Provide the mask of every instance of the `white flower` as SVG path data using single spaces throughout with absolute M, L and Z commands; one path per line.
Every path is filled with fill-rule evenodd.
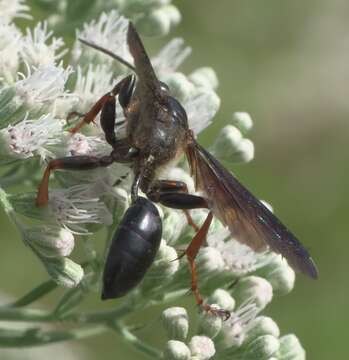
M 235 306 L 235 301 L 233 297 L 231 296 L 229 292 L 223 289 L 218 288 L 211 294 L 209 298 L 209 302 L 216 305 L 218 308 L 226 310 L 230 312 L 234 310 Z
M 214 356 L 215 352 L 215 347 L 213 342 L 209 337 L 205 336 L 193 336 L 189 343 L 189 347 L 191 351 L 192 358 L 196 360 L 207 360 Z
M 177 69 L 191 53 L 191 48 L 187 46 L 184 46 L 184 40 L 180 38 L 176 38 L 171 40 L 168 44 L 163 47 L 156 56 L 152 58 L 152 64 L 158 75 L 160 77 L 163 75 L 167 75 L 168 73 L 176 71 Z
M 9 22 L 15 18 L 21 18 L 32 19 L 31 15 L 27 14 L 27 12 L 30 9 L 28 5 L 26 5 L 24 0 L 0 0 L 0 16 L 7 22 Z
M 162 322 L 167 334 L 169 339 L 178 340 L 184 341 L 187 336 L 189 328 L 189 321 L 187 312 L 184 308 L 180 307 L 171 307 L 163 311 L 162 316 Z
M 240 305 L 236 311 L 232 312 L 230 318 L 223 322 L 221 331 L 218 336 L 217 344 L 220 349 L 226 349 L 232 347 L 237 347 L 241 346 L 245 339 L 247 333 L 250 328 L 249 325 L 256 317 L 259 311 L 256 305 L 254 304 L 252 299 L 248 299 Z
M 78 108 L 82 111 L 86 111 L 104 94 L 111 90 L 115 84 L 119 82 L 123 77 L 114 78 L 113 73 L 107 65 L 100 65 L 102 64 L 95 65 L 89 64 L 85 75 L 79 65 L 77 68 L 77 78 L 74 90 L 74 92 L 79 98 Z
M 251 116 L 246 112 L 237 112 L 233 113 L 233 121 L 234 125 L 236 125 L 242 133 L 245 133 L 249 131 L 253 126 L 253 122 Z
M 103 12 L 97 21 L 93 20 L 89 23 L 83 25 L 83 30 L 77 32 L 77 37 L 93 43 L 105 48 L 113 52 L 128 61 L 132 63 L 133 61 L 128 49 L 126 38 L 127 31 L 129 23 L 128 19 L 122 16 L 117 11 L 113 10 L 107 14 Z M 93 58 L 98 57 L 99 60 L 105 63 L 109 64 L 114 60 L 102 53 L 81 44 L 77 41 L 73 50 L 73 57 L 75 61 L 78 61 L 82 54 Z
M 254 319 L 250 321 L 247 327 L 246 338 L 246 342 L 249 342 L 253 340 L 253 339 L 263 335 L 271 335 L 277 338 L 280 336 L 280 331 L 278 326 L 275 321 L 271 318 L 266 316 L 259 316 Z
M 81 281 L 84 275 L 84 271 L 82 267 L 78 264 L 74 262 L 70 259 L 66 257 L 59 257 L 55 258 L 44 258 L 44 264 L 49 274 L 55 282 L 59 285 L 70 288 L 76 287 Z
M 165 350 L 164 351 L 163 358 L 167 360 L 191 360 L 190 351 L 190 350 L 186 344 L 180 341 L 176 340 L 169 340 L 166 344 Z
M 167 245 L 165 241 L 162 240 L 155 260 L 147 274 L 147 278 L 153 281 L 156 279 L 157 281 L 164 278 L 168 279 L 168 278 L 176 273 L 179 268 L 179 264 L 177 252 L 173 247 Z
M 219 251 L 212 247 L 208 246 L 200 249 L 199 253 L 196 259 L 196 263 L 197 271 L 200 275 L 200 279 L 202 280 L 207 277 L 209 278 L 213 275 L 223 271 L 225 265 L 221 255 Z
M 0 81 L 4 80 L 11 83 L 14 81 L 18 67 L 19 61 L 18 54 L 20 49 L 22 45 L 21 40 L 21 34 L 14 24 L 5 22 L 0 17 Z
M 220 99 L 214 91 L 207 90 L 196 95 L 188 98 L 188 100 L 183 103 L 183 105 L 187 113 L 189 125 L 189 128 L 193 130 L 195 135 L 199 133 L 211 124 L 213 118 L 218 110 L 220 106 Z
M 213 145 L 212 150 L 216 156 L 220 159 L 225 161 L 229 163 L 240 162 L 247 162 L 252 160 L 254 156 L 254 145 L 251 140 L 244 138 L 240 130 L 236 127 L 232 125 L 228 125 L 222 128 Z
M 38 23 L 32 31 L 29 29 L 26 30 L 26 35 L 22 38 L 23 46 L 21 50 L 21 54 L 24 61 L 32 66 L 37 67 L 47 65 L 55 65 L 56 61 L 62 58 L 68 50 L 66 49 L 63 50 L 61 49 L 64 45 L 63 38 L 58 38 L 52 37 L 53 31 L 48 31 L 46 22 L 42 23 Z M 51 39 L 51 43 L 48 44 L 49 39 Z M 60 52 L 56 53 L 60 48 Z
M 56 190 L 50 191 L 49 207 L 57 223 L 73 232 L 77 234 L 89 234 L 88 230 L 83 225 L 94 223 L 97 224 L 112 225 L 112 216 L 111 214 L 103 202 L 99 200 L 99 196 L 105 192 L 103 188 L 100 185 L 96 186 L 87 184 L 89 185 L 76 185 L 66 189 Z M 97 190 L 99 187 L 99 193 Z
M 261 310 L 265 308 L 267 304 L 271 302 L 273 295 L 273 289 L 270 283 L 266 280 L 258 276 L 247 276 L 239 280 L 233 289 L 235 298 L 238 302 L 242 303 L 246 299 L 251 299 L 256 306 Z
M 111 152 L 111 148 L 109 144 L 103 139 L 99 137 L 95 136 L 86 136 L 80 133 L 77 133 L 73 135 L 69 134 L 67 138 L 66 151 L 66 155 L 74 156 L 79 155 L 85 155 L 102 156 L 107 154 Z
M 305 360 L 306 358 L 306 353 L 301 344 L 298 338 L 293 334 L 289 334 L 280 338 L 280 346 L 279 350 L 277 354 L 277 358 L 279 359 L 288 360 L 286 359 L 292 360 L 290 359 L 299 360 Z
M 69 76 L 73 71 L 71 67 L 64 69 L 60 63 L 58 66 L 48 65 L 41 66 L 33 71 L 27 66 L 28 75 L 26 76 L 22 74 L 23 79 L 16 82 L 15 86 L 16 88 L 16 101 L 21 104 L 25 103 L 29 106 L 40 106 L 44 105 L 49 106 L 53 106 L 55 100 L 61 97 L 71 96 L 64 89 L 67 80 Z
M 232 238 L 229 229 L 220 227 L 221 229 L 213 233 L 209 233 L 207 240 L 208 244 L 220 252 L 225 264 L 225 268 L 230 271 L 236 276 L 241 276 L 254 271 L 266 265 L 270 261 L 270 257 L 267 252 L 261 253 L 256 253 L 249 247 L 237 241 Z
M 66 229 L 49 226 L 36 226 L 28 228 L 23 231 L 24 240 L 31 246 L 32 246 L 42 255 L 46 257 L 57 256 L 69 256 L 72 251 L 74 247 L 74 237 L 72 233 Z
M 39 155 L 43 161 L 51 153 L 48 147 L 56 144 L 60 142 L 60 137 L 62 130 L 62 121 L 53 117 L 50 113 L 42 116 L 37 120 L 29 120 L 25 119 L 13 126 L 11 125 L 4 129 L 0 130 L 0 136 L 4 142 L 6 153 L 11 157 L 24 159 L 35 155 Z
M 209 90 L 213 90 L 217 88 L 218 86 L 218 80 L 217 76 L 215 72 L 212 68 L 208 67 L 202 67 L 197 69 L 189 75 L 189 79 L 193 84 L 199 88 L 207 89 Z

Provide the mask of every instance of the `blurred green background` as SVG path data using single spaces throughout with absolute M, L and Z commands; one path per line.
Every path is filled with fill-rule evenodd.
M 233 0 L 195 0 L 174 2 L 184 16 L 182 22 L 170 36 L 182 36 L 193 49 L 193 54 L 181 69 L 188 72 L 200 66 L 211 66 L 216 70 L 220 83 L 218 93 L 222 100 L 222 106 L 211 127 L 201 135 L 200 142 L 209 145 L 219 129 L 230 120 L 233 111 L 249 111 L 256 125 L 249 136 L 255 144 L 256 156 L 252 163 L 235 167 L 235 172 L 241 181 L 257 196 L 270 202 L 278 216 L 284 221 L 309 249 L 319 268 L 320 278 L 315 282 L 299 274 L 294 292 L 285 297 L 275 299 L 265 312 L 276 320 L 283 333 L 295 333 L 300 339 L 310 360 L 347 359 L 349 354 L 346 342 L 349 319 L 348 258 L 349 244 L 348 240 L 349 190 L 348 184 L 349 168 L 348 156 L 349 114 L 348 87 L 349 81 L 349 2 L 341 0 L 310 0 L 306 1 L 284 0 Z M 47 277 L 37 260 L 23 245 L 6 217 L 2 214 L 1 221 L 2 240 L 0 280 L 2 290 L 15 295 L 22 294 Z M 81 342 L 87 350 L 81 359 L 145 359 L 142 355 L 126 348 L 113 333 Z M 141 315 L 134 320 L 148 325 L 140 334 L 144 339 L 161 346 L 164 342 L 157 310 Z M 149 39 L 145 42 L 153 51 L 167 40 Z M 184 299 L 182 304 L 195 311 L 191 297 Z M 37 352 L 37 359 L 45 358 L 41 349 Z

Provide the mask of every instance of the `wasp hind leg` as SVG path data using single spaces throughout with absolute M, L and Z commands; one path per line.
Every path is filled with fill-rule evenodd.
M 195 195 L 188 194 L 188 192 L 186 184 L 182 182 L 166 180 L 158 180 L 154 185 L 151 190 L 147 195 L 152 201 L 161 203 L 163 205 L 168 207 L 187 211 L 191 209 L 208 208 L 208 204 L 205 198 Z M 186 256 L 189 264 L 191 275 L 191 289 L 194 295 L 196 303 L 207 313 L 227 319 L 230 317 L 230 312 L 223 309 L 217 308 L 205 303 L 200 293 L 198 285 L 198 277 L 195 260 L 200 249 L 206 242 L 207 234 L 213 218 L 212 212 L 209 212 L 203 224 L 200 228 L 195 224 L 197 231 L 195 235 L 187 248 L 179 257 L 180 258 Z M 191 218 L 189 219 L 194 223 Z
M 204 198 L 197 196 L 188 194 L 188 189 L 186 183 L 181 181 L 167 180 L 156 180 L 147 195 L 151 200 L 155 202 L 159 202 L 163 205 L 170 208 L 179 209 L 183 211 L 186 217 L 188 225 L 190 225 L 196 233 L 199 229 L 199 228 L 192 218 L 189 209 L 205 208 L 209 208 L 207 202 Z

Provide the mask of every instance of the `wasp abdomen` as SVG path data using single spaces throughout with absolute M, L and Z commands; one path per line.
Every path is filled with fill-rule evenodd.
M 103 277 L 103 284 L 102 299 L 109 299 L 123 296 L 140 282 L 153 262 L 160 244 L 162 233 L 162 223 L 157 209 L 153 203 L 147 199 L 139 196 L 136 201 L 129 208 L 126 212 L 114 236 L 107 256 Z

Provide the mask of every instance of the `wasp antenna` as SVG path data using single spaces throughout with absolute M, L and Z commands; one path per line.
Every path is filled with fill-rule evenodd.
M 135 67 L 127 61 L 123 59 L 123 58 L 104 48 L 96 44 L 90 42 L 84 39 L 80 38 L 78 38 L 79 41 L 86 45 L 104 53 L 109 56 L 116 60 L 130 69 L 135 72 Z

